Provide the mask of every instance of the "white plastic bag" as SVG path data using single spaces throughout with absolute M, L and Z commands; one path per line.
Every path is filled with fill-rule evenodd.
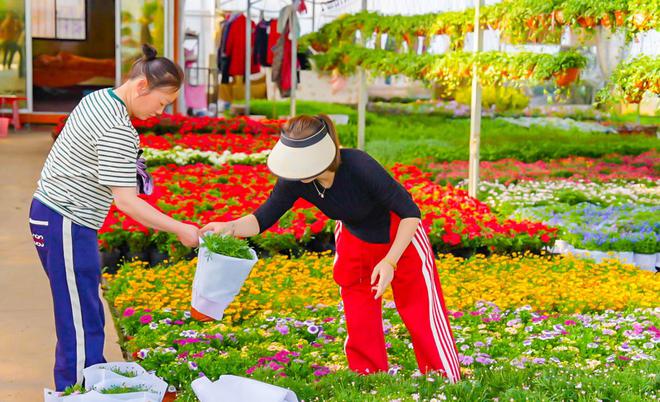
M 142 387 L 148 391 L 126 393 L 124 394 L 113 394 L 112 396 L 118 401 L 133 401 L 156 402 L 161 402 L 167 390 L 167 383 L 154 375 L 150 374 L 139 378 L 130 378 L 108 379 L 96 384 L 92 388 L 93 391 L 101 391 L 115 387 Z
M 144 370 L 139 364 L 130 362 L 113 362 L 97 364 L 86 368 L 83 371 L 87 393 L 59 397 L 59 393 L 48 389 L 44 389 L 44 402 L 161 402 L 167 390 L 168 384 L 160 378 Z M 99 391 L 118 386 L 123 387 L 142 387 L 149 390 L 144 392 L 134 392 L 122 394 L 104 394 Z M 136 376 L 130 377 L 119 374 L 114 371 L 131 372 Z
M 240 291 L 242 286 L 258 259 L 255 251 L 250 249 L 253 259 L 249 260 L 230 257 L 210 252 L 206 247 L 199 247 L 198 260 L 192 288 L 192 307 L 199 312 L 216 320 L 221 320 L 226 308 Z
M 246 378 L 230 375 L 225 375 L 220 377 L 217 381 L 211 382 L 207 377 L 202 377 L 192 382 L 191 386 L 200 402 L 298 402 L 298 399 L 294 392 L 288 389 Z
M 138 364 L 133 362 L 111 362 L 107 363 L 101 363 L 88 367 L 83 370 L 83 377 L 84 375 L 86 389 L 90 390 L 93 386 L 106 380 L 133 378 L 151 377 L 151 375 L 143 368 Z M 129 377 L 116 373 L 116 371 L 123 372 L 131 372 L 135 374 L 131 377 Z
M 139 393 L 107 395 L 94 391 L 89 391 L 84 394 L 80 394 L 65 396 L 58 396 L 59 393 L 45 388 L 44 393 L 44 401 L 47 402 L 155 402 L 153 401 L 161 402 L 162 399 L 154 399 L 152 398 L 148 399 L 143 395 L 136 395 Z

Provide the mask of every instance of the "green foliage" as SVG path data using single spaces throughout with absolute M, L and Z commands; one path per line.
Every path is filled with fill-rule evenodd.
M 559 43 L 564 25 L 578 29 L 592 30 L 596 26 L 601 25 L 613 30 L 622 27 L 631 35 L 643 31 L 660 28 L 660 0 L 509 0 L 481 8 L 480 24 L 483 29 L 499 29 L 506 40 L 514 44 L 535 43 Z M 300 42 L 302 46 L 310 46 L 321 53 L 341 45 L 354 43 L 357 31 L 365 32 L 367 37 L 374 33 L 378 36 L 386 32 L 396 43 L 395 50 L 399 50 L 403 42 L 412 43 L 419 37 L 426 39 L 431 36 L 444 34 L 449 35 L 453 51 L 463 48 L 465 35 L 474 30 L 474 9 L 470 8 L 464 11 L 414 15 L 381 15 L 375 12 L 365 12 L 349 15 L 343 15 L 315 32 L 303 36 Z
M 446 53 L 441 55 L 402 53 L 366 48 L 356 45 L 347 44 L 313 56 L 316 68 L 322 72 L 338 71 L 341 75 L 352 75 L 359 66 L 374 74 L 386 76 L 401 74 L 423 82 L 441 84 L 447 91 L 452 92 L 471 83 L 474 64 L 478 67 L 480 83 L 485 86 L 500 86 L 505 83 L 542 83 L 553 78 L 556 74 L 571 68 L 583 68 L 586 64 L 586 58 L 576 51 L 572 50 L 559 53 L 555 55 L 523 52 L 513 54 L 495 51 L 475 53 L 458 51 Z
M 213 253 L 235 258 L 252 260 L 253 256 L 250 250 L 249 243 L 245 240 L 236 238 L 232 236 L 213 234 L 215 233 L 209 233 L 204 236 L 200 245 L 202 247 Z
M 480 158 L 485 161 L 513 158 L 526 162 L 557 159 L 570 156 L 600 157 L 609 154 L 636 155 L 658 147 L 658 139 L 641 135 L 624 136 L 596 133 L 587 133 L 576 130 L 561 130 L 550 127 L 539 127 L 525 128 L 501 120 L 482 118 Z M 422 115 L 409 116 L 366 112 L 366 150 L 380 162 L 386 165 L 401 163 L 425 166 L 431 161 L 468 160 L 470 119 Z M 315 102 L 298 102 L 298 114 L 329 113 L 349 113 L 349 124 L 336 126 L 343 147 L 356 147 L 357 119 L 355 111 L 348 106 Z M 272 109 L 272 102 L 260 101 L 253 104 L 253 113 L 264 114 Z M 277 110 L 288 111 L 289 101 L 275 103 Z
M 529 98 L 518 89 L 509 87 L 494 87 L 490 86 L 482 89 L 482 106 L 489 109 L 495 106 L 495 110 L 499 112 L 524 109 L 529 103 Z M 471 105 L 471 87 L 463 87 L 455 95 L 455 100 L 461 104 Z
M 637 57 L 631 61 L 621 63 L 613 73 L 607 85 L 603 88 L 599 94 L 599 102 L 616 101 L 624 101 L 630 103 L 640 103 L 645 93 L 651 93 L 656 95 L 660 95 L 660 57 L 643 55 Z

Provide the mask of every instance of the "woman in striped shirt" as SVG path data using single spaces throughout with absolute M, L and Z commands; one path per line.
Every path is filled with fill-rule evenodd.
M 82 370 L 91 365 L 104 362 L 104 321 L 103 306 L 99 296 L 101 270 L 98 246 L 97 231 L 103 224 L 113 200 L 121 211 L 147 227 L 175 234 L 184 245 L 191 247 L 198 246 L 198 228 L 175 220 L 160 212 L 138 197 L 139 189 L 136 165 L 139 147 L 139 136 L 131 122 L 132 117 L 143 119 L 158 115 L 177 98 L 184 77 L 181 68 L 167 58 L 157 57 L 154 47 L 143 45 L 143 56 L 133 64 L 128 80 L 116 89 L 103 89 L 85 96 L 72 112 L 46 160 L 32 202 L 29 219 L 32 236 L 42 264 L 50 283 L 53 297 L 57 339 L 54 374 L 56 391 L 62 391 L 69 386 L 82 383 Z

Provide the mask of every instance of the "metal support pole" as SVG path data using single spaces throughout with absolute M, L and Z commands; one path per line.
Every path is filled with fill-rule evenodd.
M 315 32 L 315 21 L 316 21 L 315 17 L 316 11 L 315 13 L 316 4 L 316 0 L 313 0 L 312 3 L 312 32 Z
M 290 103 L 290 117 L 294 117 L 296 114 L 296 98 L 297 76 L 297 38 L 294 30 L 296 14 L 297 13 L 296 9 L 299 1 L 293 0 L 291 14 L 289 18 L 289 33 L 291 36 L 291 72 L 290 70 L 291 78 Z
M 366 71 L 361 67 L 359 67 L 358 72 L 359 85 L 358 104 L 358 126 L 357 141 L 358 149 L 363 150 L 365 149 L 365 126 L 366 110 L 367 96 Z M 362 0 L 362 11 L 367 11 L 367 0 Z M 361 32 L 361 40 L 363 47 L 366 40 L 365 32 Z
M 475 61 L 473 68 L 471 103 L 470 139 L 469 152 L 469 183 L 468 192 L 471 197 L 476 197 L 479 180 L 479 154 L 481 126 L 481 86 L 479 80 L 478 69 L 476 58 L 483 48 L 483 37 L 480 25 L 480 8 L 483 4 L 483 0 L 477 0 L 475 6 L 474 41 L 474 51 Z
M 251 39 L 252 35 L 251 26 L 251 12 L 252 0 L 248 0 L 247 3 L 246 28 L 245 27 L 246 41 L 245 68 L 244 86 L 245 90 L 245 115 L 248 116 L 250 115 L 250 80 L 251 70 L 252 46 Z

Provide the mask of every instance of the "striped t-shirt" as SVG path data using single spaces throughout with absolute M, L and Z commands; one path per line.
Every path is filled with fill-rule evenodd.
M 139 145 L 139 137 L 131 122 L 125 105 L 111 89 L 102 89 L 85 96 L 69 116 L 63 129 L 52 147 L 41 173 L 36 192 L 34 196 L 46 205 L 77 224 L 98 230 L 103 224 L 113 200 L 111 187 L 136 187 L 136 162 Z

